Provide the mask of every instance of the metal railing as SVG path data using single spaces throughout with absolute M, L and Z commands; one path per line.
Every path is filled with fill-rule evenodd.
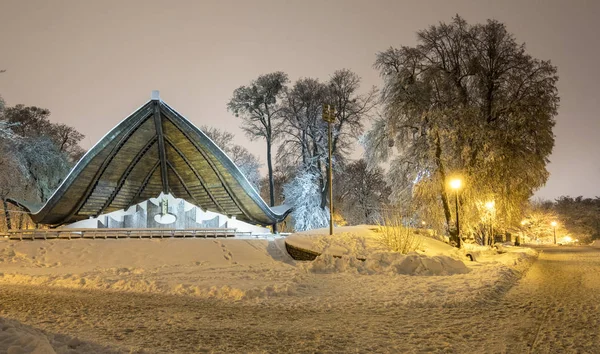
M 203 238 L 232 237 L 246 235 L 250 235 L 250 232 L 239 232 L 233 228 L 205 228 L 183 229 L 145 228 L 136 229 L 128 228 L 109 228 L 101 229 L 66 228 L 62 229 L 32 229 L 8 230 L 7 235 L 10 240 L 63 239 L 93 239 L 148 238 Z

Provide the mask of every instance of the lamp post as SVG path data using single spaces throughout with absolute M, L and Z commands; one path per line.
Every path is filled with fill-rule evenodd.
M 527 222 L 526 220 L 522 220 L 521 223 L 521 239 L 519 243 L 521 242 L 525 243 L 525 240 L 524 235 L 525 237 L 524 229 Z
M 490 214 L 490 237 L 488 241 L 488 242 L 490 246 L 493 242 L 494 234 L 493 225 L 493 221 L 495 202 L 493 201 L 489 201 L 485 203 L 486 210 L 487 208 Z
M 556 235 L 556 229 L 557 223 L 556 221 L 552 221 L 551 224 L 553 228 L 554 238 L 554 244 L 557 244 Z
M 329 227 L 329 234 L 333 236 L 333 197 L 332 174 L 332 130 L 331 128 L 332 124 L 335 120 L 335 108 L 331 105 L 327 104 L 323 104 L 323 110 L 322 115 L 322 119 L 328 123 L 328 173 L 329 195 L 330 218 Z
M 458 177 L 450 181 L 450 186 L 455 192 L 455 200 L 456 222 L 456 232 L 457 242 L 458 248 L 461 248 L 460 225 L 459 220 L 458 195 L 458 190 L 461 188 L 462 182 Z

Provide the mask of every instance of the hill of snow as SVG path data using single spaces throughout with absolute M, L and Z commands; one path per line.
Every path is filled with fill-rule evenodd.
M 405 255 L 384 251 L 372 233 L 372 226 L 341 228 L 334 237 L 324 236 L 327 230 L 291 235 L 286 241 L 324 253 L 315 260 L 307 262 L 294 261 L 285 250 L 284 238 L 186 239 L 99 239 L 15 241 L 0 240 L 0 286 L 93 290 L 93 296 L 102 297 L 105 292 L 150 293 L 173 295 L 230 303 L 236 302 L 259 304 L 266 309 L 273 307 L 292 309 L 304 308 L 313 311 L 326 311 L 378 304 L 386 306 L 462 306 L 466 303 L 492 301 L 510 288 L 537 255 L 527 248 L 508 248 L 503 255 L 491 250 L 479 250 L 481 255 L 476 262 L 467 262 L 463 252 L 438 241 L 424 237 L 417 252 Z M 84 353 L 105 350 L 86 346 L 79 347 L 75 338 L 55 337 L 15 322 L 1 320 L 0 352 L 13 347 L 15 353 L 37 351 L 43 353 L 49 342 L 55 352 Z M 357 256 L 366 257 L 366 261 L 359 260 Z
M 416 275 L 448 275 L 469 273 L 469 268 L 462 262 L 467 260 L 463 253 L 447 244 L 423 235 L 415 235 L 418 239 L 418 246 L 415 252 L 404 255 L 394 252 L 390 252 L 381 241 L 382 236 L 377 227 L 370 225 L 361 225 L 357 226 L 343 227 L 336 228 L 334 235 L 329 235 L 329 229 L 319 229 L 294 234 L 286 239 L 286 243 L 294 247 L 322 254 L 306 268 L 314 273 L 353 272 L 364 274 L 393 274 Z

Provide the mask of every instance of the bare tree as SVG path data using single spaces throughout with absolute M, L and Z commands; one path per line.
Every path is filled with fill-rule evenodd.
M 13 181 L 23 188 L 11 188 L 10 193 L 12 197 L 23 199 L 31 199 L 30 191 L 35 191 L 35 197 L 41 202 L 45 202 L 67 174 L 73 162 L 83 154 L 83 150 L 77 144 L 84 136 L 73 128 L 62 124 L 53 124 L 49 119 L 50 112 L 46 109 L 33 106 L 18 105 L 13 107 L 6 107 L 0 114 L 0 144 L 3 151 L 3 159 L 6 166 L 11 166 L 15 168 L 0 169 L 0 173 L 5 181 Z M 8 195 L 4 193 L 4 198 Z
M 312 169 L 321 170 L 320 165 L 323 161 L 327 152 L 326 147 L 327 131 L 326 124 L 322 119 L 322 106 L 327 100 L 327 85 L 311 78 L 305 78 L 297 80 L 292 88 L 285 96 L 285 105 L 283 110 L 282 139 L 278 152 L 278 159 L 280 163 L 293 167 L 300 165 L 304 169 Z
M 85 136 L 72 127 L 61 123 L 59 124 L 53 124 L 50 129 L 50 136 L 55 142 L 60 151 L 68 154 L 72 161 L 77 161 L 84 155 L 85 151 L 79 144 L 79 143 Z
M 345 157 L 349 154 L 351 146 L 363 132 L 365 121 L 370 118 L 372 112 L 376 104 L 376 95 L 377 91 L 374 86 L 365 94 L 359 93 L 361 79 L 358 75 L 347 69 L 342 69 L 334 72 L 328 83 L 328 94 L 327 101 L 335 107 L 335 123 L 333 124 L 332 155 L 334 159 L 333 164 L 342 162 Z M 330 186 L 327 177 L 329 167 L 328 158 L 326 156 L 325 173 L 323 176 L 321 206 L 325 208 Z
M 274 189 L 272 155 L 272 146 L 278 135 L 278 125 L 281 119 L 282 107 L 281 101 L 286 90 L 286 86 L 289 80 L 286 74 L 282 72 L 276 72 L 268 74 L 261 75 L 247 86 L 242 86 L 238 88 L 233 92 L 233 96 L 227 105 L 228 110 L 235 114 L 235 116 L 243 118 L 242 128 L 251 140 L 258 139 L 265 139 L 267 147 L 267 161 L 270 195 L 270 205 L 274 207 Z
M 4 218 L 4 222 L 6 229 L 11 229 L 12 225 L 11 216 L 7 199 L 10 193 L 14 193 L 17 188 L 21 185 L 18 170 L 16 170 L 8 150 L 6 138 L 0 137 L 0 198 L 2 202 L 2 206 Z
M 212 127 L 205 126 L 201 126 L 200 129 L 217 145 L 225 152 L 236 165 L 256 190 L 260 192 L 260 187 L 261 177 L 260 172 L 261 164 L 258 158 L 254 155 L 246 148 L 240 145 L 233 143 L 235 136 L 234 134 L 229 132 Z
M 25 178 L 30 181 L 37 190 L 39 201 L 43 203 L 47 200 L 60 184 L 69 171 L 71 166 L 68 155 L 60 150 L 49 137 L 39 137 L 22 140 L 19 144 L 16 154 L 20 168 Z
M 6 107 L 4 113 L 4 118 L 8 123 L 12 125 L 12 129 L 17 136 L 26 137 L 31 137 L 45 135 L 51 135 L 52 124 L 49 120 L 50 112 L 48 109 L 41 108 L 34 106 L 26 106 L 22 104 L 19 104 L 13 107 Z
M 360 224 L 374 224 L 381 221 L 382 214 L 381 211 L 387 206 L 391 189 L 386 182 L 383 169 L 377 166 L 369 167 L 367 163 L 363 158 L 346 165 L 342 171 L 336 174 L 337 179 L 344 182 L 336 185 L 334 197 L 336 200 L 336 204 L 346 220 L 355 225 Z
M 351 147 L 363 130 L 364 123 L 369 116 L 376 102 L 376 92 L 374 88 L 365 94 L 359 94 L 360 78 L 354 73 L 346 69 L 335 71 L 327 83 L 320 83 L 317 79 L 306 78 L 298 80 L 286 96 L 283 120 L 282 136 L 283 140 L 278 152 L 279 160 L 292 166 L 300 165 L 303 172 L 309 172 L 317 178 L 313 180 L 318 184 L 320 195 L 320 208 L 325 209 L 328 203 L 329 187 L 327 176 L 329 167 L 328 160 L 328 130 L 327 123 L 322 120 L 322 110 L 323 104 L 329 104 L 334 106 L 336 110 L 336 118 L 332 126 L 332 152 L 334 169 L 341 167 L 350 151 Z

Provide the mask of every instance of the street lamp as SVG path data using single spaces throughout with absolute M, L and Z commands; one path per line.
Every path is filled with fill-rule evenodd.
M 323 104 L 323 112 L 322 117 L 324 121 L 328 123 L 328 173 L 329 195 L 329 202 L 330 216 L 329 225 L 329 235 L 333 235 L 333 197 L 332 174 L 332 125 L 335 121 L 335 110 L 334 106 L 327 104 Z
M 554 236 L 554 244 L 557 244 L 556 235 L 556 229 L 557 223 L 556 221 L 552 221 L 551 224 L 552 228 L 553 226 Z
M 455 178 L 450 181 L 450 186 L 455 192 L 455 200 L 456 222 L 456 232 L 457 242 L 458 248 L 461 248 L 460 227 L 459 220 L 458 197 L 458 192 L 461 187 L 462 183 L 462 182 L 459 178 Z
M 521 240 L 524 244 L 525 242 L 525 234 L 524 229 L 527 222 L 526 220 L 522 220 L 520 224 L 521 224 L 521 239 L 519 243 L 520 244 Z
M 494 242 L 493 237 L 494 239 L 493 220 L 493 215 L 495 204 L 495 202 L 493 201 L 489 201 L 485 203 L 485 207 L 487 208 L 490 213 L 490 236 L 489 243 L 490 245 Z

